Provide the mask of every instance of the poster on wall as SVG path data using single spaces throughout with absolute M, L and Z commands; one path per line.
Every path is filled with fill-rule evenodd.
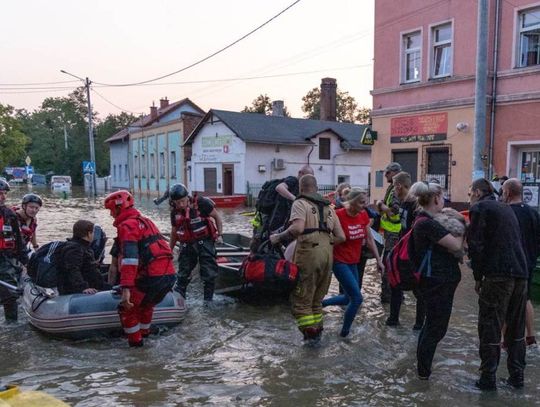
M 420 115 L 391 118 L 391 143 L 424 142 L 446 140 L 447 136 L 448 122 L 448 117 L 447 113 L 436 113 L 432 114 Z
M 537 186 L 523 186 L 523 202 L 533 207 L 538 207 L 539 205 L 539 187 Z

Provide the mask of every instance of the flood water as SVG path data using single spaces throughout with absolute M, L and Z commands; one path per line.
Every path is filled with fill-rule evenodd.
M 125 339 L 95 339 L 84 341 L 52 340 L 30 329 L 25 314 L 16 325 L 5 325 L 0 310 L 0 384 L 16 383 L 27 389 L 45 391 L 75 406 L 204 406 L 209 405 L 230 406 L 405 406 L 424 405 L 467 406 L 471 405 L 510 406 L 540 405 L 540 349 L 528 351 L 525 390 L 517 391 L 500 384 L 497 393 L 483 393 L 472 387 L 478 373 L 477 300 L 470 272 L 465 270 L 457 292 L 449 331 L 437 350 L 430 382 L 419 381 L 415 374 L 415 354 L 417 334 L 412 331 L 414 306 L 409 295 L 402 309 L 401 327 L 389 328 L 384 325 L 388 310 L 379 303 L 377 278 L 372 267 L 366 274 L 363 288 L 364 302 L 347 341 L 338 337 L 343 311 L 338 307 L 325 311 L 325 337 L 316 349 L 304 346 L 286 304 L 258 306 L 244 304 L 223 296 L 217 296 L 213 308 L 202 307 L 200 282 L 194 281 L 188 290 L 188 313 L 183 323 L 163 335 L 147 340 L 143 349 L 129 349 Z M 37 190 L 45 196 L 45 204 L 39 215 L 38 239 L 40 243 L 70 237 L 72 224 L 81 217 L 103 225 L 108 237 L 115 237 L 111 219 L 102 206 L 102 198 L 89 198 L 79 192 L 67 198 Z M 167 204 L 157 209 L 148 198 L 135 197 L 143 213 L 154 219 L 162 231 L 169 232 Z M 249 219 L 235 211 L 224 213 L 225 231 L 249 232 Z M 8 199 L 8 204 L 15 204 L 27 189 L 14 191 Z M 498 376 L 507 377 L 504 352 Z M 540 308 L 536 306 L 536 326 L 540 327 Z M 338 291 L 334 281 L 330 292 Z

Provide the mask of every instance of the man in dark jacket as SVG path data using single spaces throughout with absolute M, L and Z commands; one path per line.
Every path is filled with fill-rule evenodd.
M 476 284 L 475 289 L 479 296 L 479 309 L 478 330 L 480 342 L 481 375 L 475 386 L 483 390 L 496 390 L 496 373 L 499 362 L 502 324 L 506 323 L 505 341 L 508 346 L 507 366 L 509 373 L 508 383 L 516 388 L 523 387 L 525 362 L 525 312 L 528 271 L 526 259 L 522 248 L 520 231 L 518 221 L 512 209 L 506 204 L 496 201 L 491 184 L 484 178 L 474 181 L 469 191 L 471 206 L 469 214 L 470 218 L 470 226 L 468 236 L 469 255 Z
M 533 273 L 537 260 L 540 255 L 540 216 L 537 210 L 524 203 L 522 199 L 523 189 L 522 183 L 517 178 L 512 178 L 505 181 L 501 189 L 502 193 L 501 197 L 502 201 L 510 205 L 518 220 L 520 228 L 522 245 L 527 259 L 529 277 L 527 285 L 526 327 L 526 344 L 527 346 L 536 344 L 534 325 L 534 310 L 531 301 L 531 288 Z
M 66 242 L 60 249 L 59 255 L 58 288 L 60 295 L 75 294 L 75 293 L 94 294 L 103 288 L 103 280 L 98 269 L 98 264 L 90 247 L 93 238 L 94 230 L 94 224 L 86 220 L 79 220 L 73 226 L 73 237 Z

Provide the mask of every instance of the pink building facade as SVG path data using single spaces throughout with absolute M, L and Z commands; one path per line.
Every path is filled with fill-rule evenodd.
M 477 2 L 468 0 L 411 0 L 399 3 L 399 8 L 394 0 L 375 0 L 375 44 L 373 102 L 373 129 L 378 131 L 378 139 L 372 149 L 372 169 L 371 196 L 377 200 L 383 195 L 386 185 L 382 172 L 388 162 L 397 161 L 417 180 L 436 179 L 444 186 L 450 199 L 455 202 L 467 202 L 467 189 L 472 176 L 477 16 Z M 487 107 L 488 114 L 485 149 L 483 159 L 486 173 L 516 177 L 526 181 L 540 182 L 540 1 L 524 0 L 489 0 L 489 29 Z M 497 10 L 500 28 L 496 29 Z

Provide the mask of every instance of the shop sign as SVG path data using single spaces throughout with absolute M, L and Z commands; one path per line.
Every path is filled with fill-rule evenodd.
M 218 135 L 216 136 L 202 136 L 201 143 L 202 153 L 208 154 L 215 153 L 228 153 L 232 144 L 233 135 Z
M 448 117 L 447 113 L 434 113 L 434 114 L 400 117 L 391 119 L 391 143 L 422 142 L 428 142 L 446 140 L 447 136 L 448 121 Z
M 537 186 L 524 186 L 523 189 L 523 202 L 533 207 L 538 207 L 539 205 L 539 187 Z

